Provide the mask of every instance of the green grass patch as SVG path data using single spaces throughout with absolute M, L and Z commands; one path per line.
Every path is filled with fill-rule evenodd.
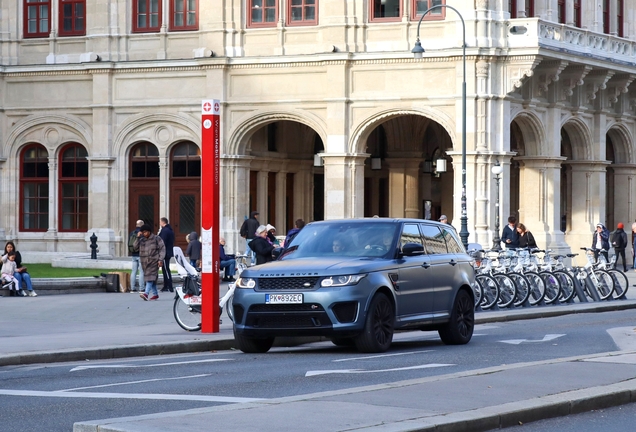
M 56 278 L 81 277 L 100 276 L 101 273 L 118 272 L 127 271 L 125 270 L 111 269 L 113 270 L 101 269 L 69 268 L 53 267 L 49 264 L 22 264 L 28 267 L 28 271 L 32 278 Z

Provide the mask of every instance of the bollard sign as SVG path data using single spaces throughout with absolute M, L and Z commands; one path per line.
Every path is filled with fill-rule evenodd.
M 219 332 L 220 313 L 219 308 L 219 275 L 220 271 L 219 222 L 220 165 L 220 100 L 202 100 L 202 135 L 201 170 L 202 246 L 202 280 L 201 329 L 203 333 L 212 333 Z

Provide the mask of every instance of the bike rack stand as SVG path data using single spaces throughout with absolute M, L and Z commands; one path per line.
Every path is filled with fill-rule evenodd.
M 596 301 L 601 301 L 600 296 L 599 296 L 595 286 L 594 286 L 589 278 L 586 278 L 585 282 L 587 288 L 591 295 L 595 302 Z
M 582 287 L 578 278 L 574 277 L 573 280 L 574 280 L 574 284 L 575 294 L 578 298 L 580 302 L 588 302 L 587 296 L 586 295 Z M 573 298 L 569 301 L 574 304 Z

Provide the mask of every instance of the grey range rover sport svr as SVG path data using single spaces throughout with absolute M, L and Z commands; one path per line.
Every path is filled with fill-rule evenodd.
M 380 218 L 316 221 L 305 226 L 275 261 L 246 269 L 237 281 L 232 305 L 234 314 L 234 335 L 239 350 L 250 353 L 268 352 L 277 336 L 326 336 L 335 344 L 355 346 L 361 352 L 384 352 L 390 348 L 395 330 L 436 330 L 445 344 L 467 344 L 471 339 L 474 327 L 474 270 L 455 229 L 449 225 L 427 220 Z

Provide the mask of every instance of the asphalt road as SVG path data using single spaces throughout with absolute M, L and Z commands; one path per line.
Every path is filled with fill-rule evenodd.
M 396 341 L 389 352 L 377 355 L 361 354 L 352 349 L 336 347 L 328 342 L 309 344 L 294 348 L 274 348 L 267 354 L 257 355 L 231 351 L 99 361 L 0 367 L 0 404 L 3 408 L 1 431 L 70 431 L 75 421 L 129 416 L 252 401 L 256 398 L 275 398 L 379 384 L 472 370 L 494 366 L 570 357 L 633 348 L 634 344 L 624 333 L 634 328 L 633 310 L 593 314 L 583 314 L 541 319 L 496 323 L 477 326 L 473 340 L 467 346 L 444 346 L 435 332 L 413 332 L 396 334 Z M 511 387 L 523 384 L 523 376 L 517 381 L 509 383 Z

